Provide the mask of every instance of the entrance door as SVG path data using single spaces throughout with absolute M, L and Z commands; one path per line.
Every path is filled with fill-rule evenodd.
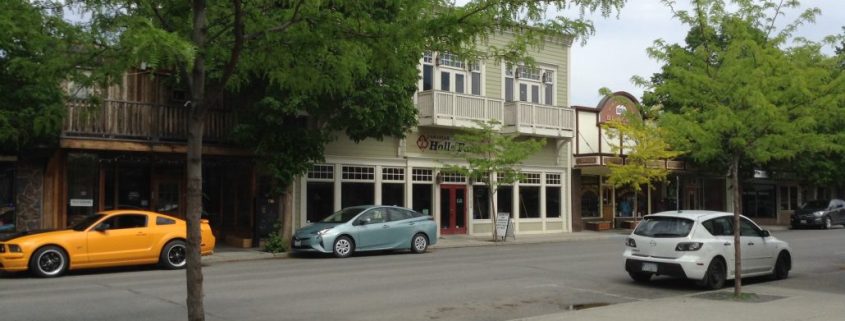
M 183 185 L 180 179 L 169 177 L 155 177 L 153 185 L 153 204 L 152 209 L 158 212 L 185 218 Z
M 441 194 L 440 201 L 440 222 L 441 234 L 464 234 L 467 232 L 466 225 L 466 187 L 462 185 L 441 185 L 440 190 Z

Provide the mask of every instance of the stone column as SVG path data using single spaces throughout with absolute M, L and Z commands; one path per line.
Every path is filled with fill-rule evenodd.
M 42 216 L 43 204 L 42 206 L 44 183 L 44 169 L 38 164 L 31 161 L 18 161 L 15 174 L 16 200 L 16 231 L 41 229 L 42 223 Z

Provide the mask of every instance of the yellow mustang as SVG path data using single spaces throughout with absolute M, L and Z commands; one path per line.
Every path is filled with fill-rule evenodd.
M 186 222 L 180 219 L 154 212 L 135 210 L 114 210 L 99 213 L 89 216 L 65 230 L 23 233 L 4 240 L 0 240 L 0 271 L 22 271 L 29 270 L 37 276 L 46 277 L 59 276 L 69 269 L 76 269 L 159 263 L 163 267 L 169 269 L 183 268 L 186 263 Z M 201 249 L 202 255 L 211 255 L 216 241 L 207 220 L 202 220 L 201 227 L 202 236 Z

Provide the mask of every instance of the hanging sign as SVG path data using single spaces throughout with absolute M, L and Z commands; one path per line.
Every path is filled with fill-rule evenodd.
M 93 199 L 70 199 L 70 206 L 73 207 L 93 207 Z

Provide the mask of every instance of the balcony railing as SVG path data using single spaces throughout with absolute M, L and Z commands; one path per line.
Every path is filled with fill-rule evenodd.
M 77 137 L 93 137 L 109 139 L 120 139 L 162 141 L 186 141 L 188 132 L 189 110 L 181 106 L 172 106 L 148 103 L 120 101 L 114 100 L 105 100 L 99 105 L 91 105 L 86 102 L 78 101 L 70 101 L 67 105 L 68 111 L 63 126 L 63 135 Z M 222 110 L 210 109 L 207 115 L 204 132 L 204 141 L 222 141 L 228 136 L 235 124 L 234 112 Z
M 502 123 L 504 115 L 504 105 L 502 100 L 480 96 L 467 95 L 441 91 L 425 91 L 418 94 L 419 124 L 425 126 L 464 127 L 477 127 L 476 121 L 483 121 L 496 120 Z
M 455 127 L 461 128 L 470 127 L 477 127 L 475 121 L 483 121 L 496 120 L 502 123 L 502 130 L 527 135 L 553 137 L 574 137 L 574 110 L 566 107 L 549 106 L 520 102 L 505 102 L 499 99 L 480 96 L 466 95 L 443 91 L 430 90 L 418 93 L 417 100 L 417 107 L 419 111 L 419 126 Z
M 565 107 L 561 107 L 541 105 L 523 102 L 509 102 L 505 104 L 505 118 L 504 122 L 506 130 L 522 134 L 529 135 L 560 137 L 574 137 L 575 126 L 574 121 L 575 114 L 573 109 Z

